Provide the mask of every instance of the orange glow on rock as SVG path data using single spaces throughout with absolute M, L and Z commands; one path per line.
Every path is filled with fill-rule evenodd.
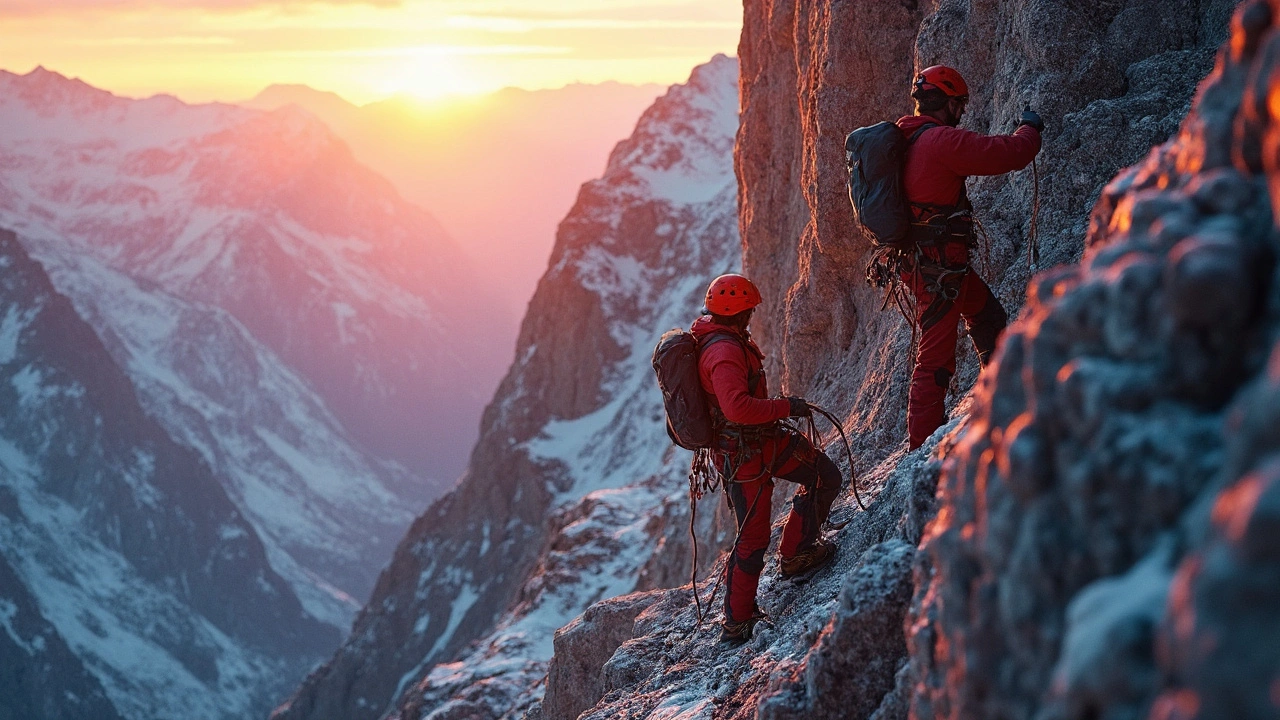
M 1186 560 L 1175 575 L 1170 587 L 1167 612 L 1173 623 L 1175 634 L 1182 639 L 1190 638 L 1194 632 L 1196 620 L 1193 598 L 1193 583 L 1201 568 L 1202 562 L 1200 557 L 1194 556 Z
M 1273 77 L 1268 87 L 1267 104 L 1268 112 L 1272 118 L 1280 118 L 1280 77 Z
M 1120 233 L 1127 233 L 1131 226 L 1132 221 L 1133 195 L 1127 195 L 1118 204 L 1109 224 L 1109 228 L 1113 234 Z
M 1215 503 L 1212 513 L 1212 521 L 1234 543 L 1242 539 L 1247 529 L 1249 521 L 1264 489 L 1262 479 L 1255 474 L 1247 477 L 1221 494 Z
M 1059 384 L 1065 383 L 1076 369 L 1077 361 L 1073 360 L 1061 366 L 1056 376 L 1056 379 Z

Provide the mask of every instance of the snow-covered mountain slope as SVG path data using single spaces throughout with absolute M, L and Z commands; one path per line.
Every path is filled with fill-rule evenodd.
M 112 268 L 161 288 L 179 298 L 223 308 L 313 386 L 352 436 L 377 454 L 398 461 L 437 484 L 454 480 L 461 469 L 483 404 L 509 358 L 506 350 L 486 344 L 498 305 L 484 292 L 479 275 L 428 214 L 403 200 L 385 180 L 355 162 L 346 146 L 309 114 L 291 108 L 269 113 L 222 105 L 187 106 L 168 96 L 129 101 L 39 68 L 24 77 L 0 72 L 0 120 L 6 129 L 0 140 L 0 218 L 24 235 L 53 235 Z
M 413 519 L 411 475 L 399 465 L 380 461 L 361 451 L 311 388 L 298 375 L 224 310 L 181 299 L 115 271 L 63 244 L 28 236 L 23 240 L 50 264 L 54 285 L 74 289 L 78 311 L 96 328 L 113 357 L 129 374 L 146 408 L 178 442 L 197 450 L 263 540 L 273 567 L 288 580 L 311 614 L 345 632 L 399 537 Z
M 0 695 L 5 710 L 32 709 L 32 717 L 123 717 L 141 720 L 160 717 L 245 718 L 264 711 L 294 676 L 300 676 L 336 638 L 334 629 L 310 617 L 285 581 L 273 571 L 257 535 L 197 453 L 178 444 L 145 413 L 126 374 L 115 363 L 95 333 L 9 231 L 0 233 L 0 494 L 0 550 L 6 582 L 0 594 L 1 651 L 16 662 L 3 671 L 19 678 Z
M 267 113 L 217 105 L 188 106 L 166 97 L 128 101 L 39 69 L 24 77 L 0 73 L 0 219 L 19 229 L 22 241 L 102 338 L 117 363 L 129 373 L 148 412 L 177 440 L 199 451 L 267 545 L 270 559 L 315 616 L 345 630 L 413 516 L 452 481 L 451 460 L 475 430 L 486 371 L 506 355 L 483 343 L 489 304 L 475 294 L 472 272 L 426 214 L 400 200 L 386 182 L 353 163 L 343 145 L 307 115 L 290 111 Z
M 41 613 L 37 602 L 4 556 L 0 553 L 0 624 L 5 632 L 0 632 L 0 687 L 5 687 L 5 695 L 0 701 L 0 712 L 11 718 L 46 718 L 50 720 L 73 720 L 86 717 L 119 720 L 120 716 L 108 698 L 101 684 L 85 667 L 58 632 Z M 16 515 L 17 494 L 0 486 L 0 499 L 6 516 Z M 32 665 L 39 667 L 41 671 L 33 672 Z
M 673 450 L 663 428 L 661 403 L 649 361 L 660 332 L 695 319 L 707 281 L 737 266 L 739 249 L 732 154 L 738 111 L 736 61 L 720 56 L 694 71 L 687 85 L 674 86 L 642 116 L 633 135 L 614 150 L 603 178 L 584 185 L 575 207 L 561 224 L 553 257 L 524 321 L 516 360 L 487 411 L 483 433 L 463 483 L 415 523 L 343 648 L 276 713 L 278 718 L 494 717 L 511 716 L 539 700 L 555 631 L 597 599 L 673 582 L 687 569 L 687 452 Z M 713 527 L 706 521 L 701 542 L 713 541 Z

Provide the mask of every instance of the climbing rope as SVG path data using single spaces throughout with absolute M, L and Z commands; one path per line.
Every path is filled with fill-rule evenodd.
M 691 514 L 690 533 L 693 544 L 693 566 L 691 576 L 691 587 L 695 602 L 698 622 L 696 628 L 701 628 L 705 618 L 696 582 L 697 558 L 697 542 L 693 522 L 695 509 Z M 753 513 L 759 498 L 767 491 L 761 487 L 757 492 L 743 520 L 739 525 L 730 552 L 726 559 L 736 553 L 740 538 L 747 522 Z M 710 605 L 718 591 L 725 573 L 722 571 L 717 574 L 716 582 L 707 598 L 707 604 Z M 720 564 L 718 562 L 713 565 L 712 571 Z M 696 501 L 691 498 L 691 505 L 696 505 Z
M 850 443 L 839 419 L 832 413 L 825 409 L 808 402 L 808 406 L 811 411 L 820 415 L 831 423 L 836 430 L 846 449 L 847 458 L 849 463 L 849 480 L 848 485 L 852 488 L 856 503 L 864 513 L 867 509 L 860 497 L 854 472 L 854 461 Z M 812 442 L 815 440 L 822 441 L 821 435 L 811 438 L 811 442 L 825 452 L 826 442 Z M 811 433 L 817 433 L 816 424 L 810 415 L 809 421 Z M 844 486 L 840 489 L 843 493 Z
M 1040 209 L 1040 192 L 1037 160 L 1033 158 L 1032 164 L 1033 172 L 1033 188 L 1032 211 L 1028 232 L 1028 271 L 1033 274 L 1038 270 L 1040 262 L 1040 256 L 1038 244 L 1038 217 Z
M 986 277 L 991 277 L 991 237 L 987 230 L 980 220 L 976 215 L 972 215 L 974 230 L 975 242 L 980 244 L 983 250 L 983 275 Z

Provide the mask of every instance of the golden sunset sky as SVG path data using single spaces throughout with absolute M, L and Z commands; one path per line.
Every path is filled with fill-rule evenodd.
M 479 94 L 510 86 L 532 89 L 559 87 L 574 82 L 674 83 L 686 79 L 691 68 L 718 53 L 735 54 L 743 13 L 739 0 L 0 0 L 0 68 L 22 74 L 39 65 L 125 96 L 141 97 L 164 92 L 190 102 L 245 100 L 274 83 L 299 83 L 338 93 L 352 102 L 363 103 L 405 92 L 428 100 L 455 94 Z

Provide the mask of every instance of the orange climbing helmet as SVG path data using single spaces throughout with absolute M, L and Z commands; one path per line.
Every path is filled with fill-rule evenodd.
M 925 69 L 916 76 L 913 85 L 915 91 L 934 89 L 940 90 L 949 97 L 956 98 L 968 98 L 969 92 L 966 82 L 957 70 L 943 65 L 936 65 Z
M 725 274 L 714 279 L 708 287 L 705 298 L 705 308 L 711 313 L 723 316 L 732 316 L 751 309 L 760 304 L 762 300 L 761 294 L 755 285 L 744 276 L 737 274 Z

